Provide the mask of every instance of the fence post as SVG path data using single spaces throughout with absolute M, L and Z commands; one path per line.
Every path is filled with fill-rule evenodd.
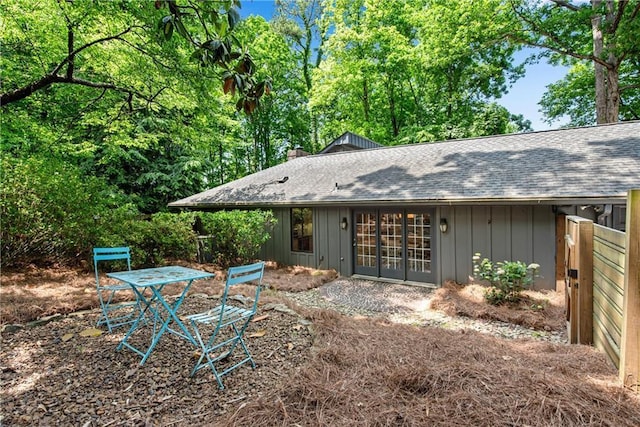
M 624 385 L 630 387 L 640 393 L 640 188 L 628 191 L 626 218 L 626 250 L 625 269 L 623 315 L 622 333 L 620 353 L 620 366 L 619 371 L 620 379 Z
M 588 220 L 578 222 L 579 236 L 578 242 L 579 248 L 579 274 L 578 281 L 579 285 L 578 294 L 578 343 L 589 345 L 593 344 L 593 222 Z
M 567 275 L 566 280 L 569 285 L 566 289 L 569 295 L 567 308 L 569 312 L 568 335 L 570 344 L 593 344 L 593 221 L 577 216 L 567 216 L 567 223 L 566 232 L 569 237 L 567 241 L 569 248 L 567 248 Z

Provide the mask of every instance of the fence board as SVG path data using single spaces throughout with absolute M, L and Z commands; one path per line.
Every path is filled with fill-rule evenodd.
M 608 264 L 618 267 L 623 270 L 624 269 L 625 255 L 624 249 L 620 250 L 617 246 L 608 245 L 606 240 L 600 239 L 594 239 L 593 245 L 594 253 L 599 254 L 602 259 L 606 260 Z
M 599 257 L 594 257 L 594 286 L 598 286 L 600 288 L 615 301 L 618 306 L 622 308 L 624 289 L 624 274 L 603 263 Z
M 594 224 L 594 237 L 601 238 L 610 243 L 608 244 L 614 245 L 624 250 L 625 246 L 625 233 L 614 229 L 608 228 L 598 224 Z
M 606 295 L 601 292 L 601 290 L 596 288 L 594 291 L 594 315 L 614 339 L 617 344 L 620 345 L 620 340 L 622 328 L 622 321 L 623 317 L 622 308 L 615 305 Z
M 624 292 L 625 246 L 625 233 L 594 224 L 593 231 L 593 252 L 594 286 L 593 299 L 594 345 L 606 353 L 612 362 L 618 367 L 620 363 L 620 351 L 622 338 Z
M 616 367 L 619 367 L 620 361 L 620 349 L 615 342 L 602 327 L 602 325 L 594 318 L 594 346 L 605 353 Z

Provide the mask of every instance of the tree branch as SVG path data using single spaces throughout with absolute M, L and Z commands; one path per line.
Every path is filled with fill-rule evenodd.
M 638 3 L 637 3 L 635 8 L 631 15 L 629 20 L 631 21 L 634 20 L 640 11 L 640 2 Z
M 113 89 L 130 93 L 131 90 L 116 87 L 115 85 L 107 83 L 98 83 L 72 77 L 74 69 L 73 64 L 74 59 L 77 54 L 94 45 L 107 42 L 113 40 L 122 40 L 121 37 L 136 28 L 134 25 L 116 34 L 100 38 L 85 44 L 76 49 L 73 49 L 73 32 L 69 30 L 67 44 L 70 51 L 64 59 L 49 73 L 34 82 L 12 91 L 0 94 L 0 108 L 12 103 L 21 100 L 46 87 L 54 83 L 63 83 L 76 84 L 98 88 L 102 88 Z M 66 76 L 62 76 L 58 74 L 65 65 L 69 65 L 66 71 Z
M 528 39 L 524 37 L 518 37 L 517 34 L 513 36 L 514 39 L 530 46 L 550 50 L 554 52 L 581 60 L 592 61 L 597 63 L 607 68 L 611 68 L 612 65 L 594 55 L 584 55 L 562 47 L 563 45 L 556 35 L 545 30 L 537 25 L 533 20 L 528 18 L 524 13 L 517 9 L 513 3 L 511 3 L 513 11 L 520 19 L 531 27 L 531 30 L 543 36 L 558 46 L 556 47 L 548 43 L 539 43 Z M 556 3 L 565 3 L 567 2 L 560 1 L 552 0 Z
M 609 34 L 615 34 L 615 31 L 616 32 L 623 15 L 624 11 L 624 10 L 628 4 L 628 2 L 623 0 L 619 2 L 618 7 L 618 8 L 614 21 L 612 25 L 607 31 Z
M 148 97 L 137 91 L 131 88 L 120 87 L 112 83 L 99 82 L 95 82 L 79 78 L 48 74 L 37 81 L 31 84 L 8 93 L 0 94 L 0 106 L 4 107 L 8 104 L 26 98 L 35 92 L 48 86 L 57 83 L 72 84 L 101 89 L 108 89 L 129 94 L 131 96 L 135 95 L 148 101 L 152 101 L 154 99 L 148 99 Z
M 133 30 L 137 26 L 131 26 L 117 34 L 97 39 L 86 44 L 72 51 L 54 68 L 50 74 L 55 75 L 76 55 L 82 51 L 94 45 L 117 39 L 121 39 L 122 36 L 128 33 Z
M 579 9 L 578 7 L 573 5 L 566 1 L 562 0 L 552 0 L 557 6 L 562 7 L 569 9 L 573 11 L 578 11 Z

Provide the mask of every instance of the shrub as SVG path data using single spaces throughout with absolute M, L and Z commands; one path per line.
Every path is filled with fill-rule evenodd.
M 2 247 L 2 267 L 13 267 L 30 263 L 40 264 L 61 263 L 69 263 L 83 259 L 99 231 L 96 227 L 96 218 L 106 215 L 111 204 L 117 204 L 120 198 L 105 182 L 97 178 L 84 176 L 78 168 L 56 158 L 34 157 L 23 159 L 4 157 L 2 161 L 2 175 L 0 184 L 0 215 L 2 219 L 1 235 Z
M 133 268 L 150 267 L 164 264 L 168 261 L 177 259 L 191 261 L 195 259 L 196 249 L 196 243 L 195 234 L 192 227 L 194 217 L 193 213 L 158 213 L 146 218 L 137 215 L 131 217 L 132 210 L 128 214 L 124 208 L 119 211 L 114 211 L 114 217 L 120 216 L 119 221 L 104 224 L 102 229 L 104 232 L 98 240 L 98 246 L 130 246 L 132 253 L 132 264 Z
M 494 263 L 486 258 L 481 258 L 481 253 L 476 253 L 473 258 L 474 272 L 474 277 L 488 281 L 491 286 L 484 294 L 486 301 L 493 305 L 499 305 L 506 302 L 517 302 L 521 297 L 521 292 L 532 284 L 535 279 L 538 275 L 539 265 L 534 263 L 527 265 L 521 261 L 507 261 Z
M 213 255 L 216 262 L 223 267 L 249 262 L 258 254 L 261 247 L 270 237 L 270 233 L 276 221 L 271 211 L 254 210 L 248 211 L 233 210 L 231 211 L 221 211 L 213 213 L 203 213 L 197 214 L 201 219 L 204 232 L 213 236 Z

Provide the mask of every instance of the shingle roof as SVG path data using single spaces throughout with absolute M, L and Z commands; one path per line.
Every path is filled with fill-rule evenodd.
M 629 189 L 640 188 L 640 121 L 606 125 L 419 144 L 301 157 L 175 202 L 169 206 L 202 208 L 335 205 L 399 204 L 512 203 L 580 203 L 586 200 L 606 202 L 625 198 Z

